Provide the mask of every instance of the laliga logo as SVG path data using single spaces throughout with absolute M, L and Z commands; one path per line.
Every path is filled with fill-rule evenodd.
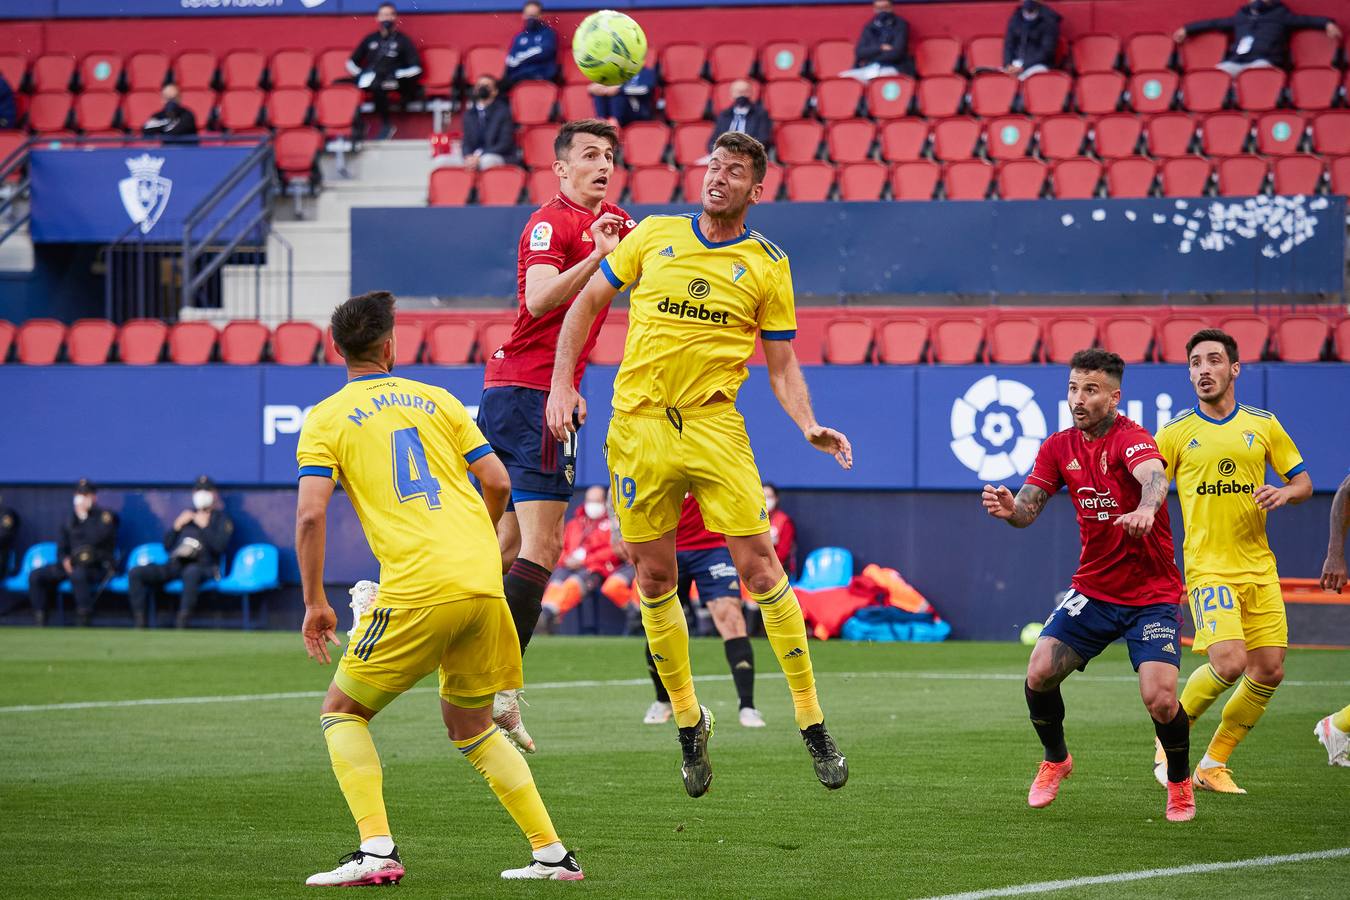
M 126 159 L 125 163 L 132 175 L 118 182 L 118 190 L 125 209 L 132 221 L 138 225 L 142 234 L 148 234 L 155 226 L 166 209 L 172 186 L 172 180 L 160 176 L 159 172 L 166 161 L 164 157 L 153 157 L 144 152 L 141 156 Z
M 323 4 L 327 0 L 301 0 L 301 4 L 307 9 L 315 8 Z
M 961 463 L 985 481 L 995 481 L 1026 473 L 1031 469 L 1041 443 L 1048 434 L 1044 414 L 1034 400 L 1034 392 L 1023 383 L 990 375 L 975 382 L 963 396 L 954 401 L 951 412 L 952 452 Z

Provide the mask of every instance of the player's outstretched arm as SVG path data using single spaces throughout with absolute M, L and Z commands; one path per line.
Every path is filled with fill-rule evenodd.
M 482 490 L 482 496 L 495 530 L 504 512 L 510 495 L 510 479 L 507 469 L 495 453 L 489 453 L 470 464 L 469 469 L 478 481 Z
M 601 309 L 613 299 L 617 290 L 601 272 L 596 272 L 567 312 L 559 337 L 555 358 L 551 389 L 546 408 L 546 420 L 553 435 L 558 441 L 565 441 L 570 433 L 574 431 L 573 412 L 577 413 L 578 423 L 584 423 L 587 414 L 585 402 L 574 387 L 574 374 L 581 350 L 593 324 Z
M 815 418 L 808 389 L 790 341 L 778 340 L 763 340 L 763 344 L 770 382 L 774 393 L 781 406 L 802 431 L 803 435 L 815 448 L 833 456 L 842 468 L 851 470 L 853 463 L 852 447 L 848 439 L 842 432 L 820 425 Z
M 1163 462 L 1157 458 L 1139 464 L 1132 470 L 1132 474 L 1142 487 L 1139 505 L 1135 510 L 1118 517 L 1113 524 L 1124 529 L 1129 536 L 1137 538 L 1143 537 L 1151 531 L 1156 513 L 1166 501 L 1169 481 Z
M 1000 485 L 996 488 L 988 483 L 982 489 L 982 504 L 991 517 L 1005 521 L 1015 528 L 1026 528 L 1034 522 L 1050 498 L 1050 494 L 1034 484 L 1026 483 L 1014 497 L 1006 486 Z
M 308 656 L 327 665 L 331 661 L 326 643 L 341 645 L 335 634 L 337 622 L 336 615 L 327 601 L 323 584 L 326 532 L 326 510 L 336 485 L 331 477 L 306 474 L 299 479 L 296 519 L 296 550 L 306 611 L 302 627 L 302 636 Z
M 1279 488 L 1266 484 L 1257 488 L 1254 494 L 1254 500 L 1260 508 L 1268 512 L 1286 505 L 1297 505 L 1312 497 L 1313 485 L 1307 471 L 1296 474 L 1285 486 Z
M 1347 582 L 1347 566 L 1345 554 L 1345 545 L 1348 527 L 1350 527 L 1350 476 L 1347 476 L 1340 485 L 1333 499 L 1330 518 L 1329 541 L 1327 555 L 1322 568 L 1321 585 L 1323 589 L 1332 592 L 1340 592 Z
M 578 294 L 617 242 L 609 237 L 616 234 L 623 224 L 623 219 L 614 213 L 605 213 L 596 219 L 590 228 L 593 248 L 589 255 L 565 271 L 559 271 L 556 267 L 542 263 L 529 266 L 526 272 L 525 305 L 531 315 L 537 318 L 559 307 Z

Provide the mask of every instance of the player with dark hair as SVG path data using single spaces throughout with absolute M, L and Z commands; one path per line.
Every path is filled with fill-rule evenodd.
M 1297 447 L 1272 413 L 1236 402 L 1235 385 L 1241 369 L 1236 341 L 1218 328 L 1196 331 L 1187 344 L 1190 378 L 1199 402 L 1164 425 L 1157 435 L 1158 446 L 1177 491 L 1185 522 L 1184 558 L 1186 581 L 1196 632 L 1194 652 L 1208 655 L 1208 662 L 1190 673 L 1180 701 L 1192 725 L 1228 688 L 1239 685 L 1223 708 L 1221 721 L 1193 776 L 1195 787 L 1222 793 L 1243 794 L 1227 764 L 1235 747 L 1259 721 L 1282 678 L 1289 632 L 1275 559 L 1266 538 L 1266 513 L 1285 505 L 1301 503 L 1312 495 L 1312 483 Z M 1278 489 L 1265 483 L 1268 463 L 1286 484 Z
M 378 599 L 358 620 L 323 703 L 320 722 L 334 772 L 360 833 L 361 845 L 334 869 L 308 878 L 309 885 L 350 886 L 399 882 L 405 871 L 391 833 L 382 792 L 382 766 L 367 724 L 377 713 L 432 672 L 438 672 L 442 716 L 452 743 L 484 778 L 530 842 L 534 854 L 528 866 L 502 872 L 505 879 L 579 880 L 584 876 L 575 858 L 560 842 L 524 758 L 491 720 L 494 693 L 522 685 L 519 644 L 504 597 L 493 526 L 503 513 L 511 485 L 506 471 L 458 399 L 444 389 L 395 376 L 394 297 L 386 292 L 373 292 L 344 301 L 331 316 L 332 335 L 347 364 L 347 385 L 313 407 L 303 426 L 298 445 L 299 489 L 296 518 L 296 547 L 306 610 L 301 634 L 310 657 L 327 664 L 337 622 L 324 590 L 326 509 L 340 478 L 381 569 Z M 482 487 L 481 497 L 467 478 L 471 472 Z
M 852 448 L 844 434 L 818 424 L 791 343 L 796 327 L 790 265 L 782 249 L 745 225 L 747 209 L 761 199 L 767 156 L 761 143 L 734 131 L 718 138 L 702 183 L 701 213 L 648 217 L 621 243 L 613 228 L 595 235 L 605 260 L 568 313 L 559 341 L 547 411 L 549 426 L 560 440 L 570 437 L 587 412 L 572 375 L 595 323 L 617 292 L 634 283 L 623 362 L 616 377 L 606 449 L 612 484 L 611 497 L 630 558 L 635 566 L 642 618 L 654 661 L 671 700 L 682 751 L 682 779 L 690 797 L 706 793 L 713 774 L 706 747 L 714 726 L 711 712 L 697 702 L 691 670 L 687 624 L 677 596 L 676 530 L 684 495 L 694 494 L 709 529 L 725 536 L 736 570 L 761 612 L 768 639 L 788 681 L 799 729 L 820 782 L 832 790 L 845 785 L 848 765 L 823 724 L 801 609 L 772 545 L 759 474 L 736 400 L 757 335 L 762 338 L 769 380 L 778 401 L 813 446 L 851 468 Z
M 518 312 L 510 337 L 488 358 L 477 423 L 511 475 L 511 501 L 497 528 L 506 594 L 523 654 L 539 620 L 544 590 L 561 551 L 564 520 L 573 489 L 575 441 L 562 446 L 548 433 L 544 414 L 559 332 L 574 299 L 604 258 L 595 235 L 607 229 L 622 237 L 635 224 L 621 208 L 604 201 L 614 170 L 618 134 L 613 125 L 594 119 L 565 122 L 556 137 L 554 171 L 560 182 L 559 193 L 531 215 L 520 237 L 518 252 Z M 518 692 L 504 692 L 495 703 L 494 719 L 524 751 L 533 752 L 536 746 L 520 720 Z M 587 334 L 582 353 L 572 370 L 575 386 L 580 384 L 586 360 L 604 321 L 601 315 Z
M 1126 641 L 1141 693 L 1166 756 L 1167 820 L 1184 821 L 1194 818 L 1195 806 L 1189 774 L 1189 726 L 1177 699 L 1182 583 L 1175 564 L 1166 500 L 1168 480 L 1156 445 L 1147 430 L 1118 413 L 1124 364 L 1118 354 L 1090 348 L 1074 354 L 1069 365 L 1068 402 L 1074 425 L 1049 437 L 1041 445 L 1032 470 L 1015 499 L 1006 486 L 984 485 L 981 502 L 990 515 L 1020 529 L 1032 525 L 1054 492 L 1067 485 L 1079 522 L 1082 549 L 1078 568 L 1063 599 L 1049 617 L 1030 657 L 1024 691 L 1032 723 L 1044 747 L 1044 757 L 1029 791 L 1028 802 L 1034 809 L 1050 805 L 1074 766 L 1064 736 L 1065 708 L 1059 685 L 1118 638 Z

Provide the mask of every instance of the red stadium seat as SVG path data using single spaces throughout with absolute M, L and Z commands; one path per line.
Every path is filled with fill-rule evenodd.
M 481 75 L 488 75 L 500 79 L 505 69 L 505 51 L 501 46 L 495 45 L 474 46 L 465 53 L 463 63 L 465 83 L 473 84 Z
M 286 183 L 301 182 L 312 185 L 319 155 L 324 143 L 322 134 L 316 128 L 300 127 L 279 131 L 274 138 L 274 153 L 277 167 Z
M 1129 38 L 1125 46 L 1125 60 L 1127 69 L 1132 72 L 1153 71 L 1161 71 L 1171 68 L 1171 60 L 1175 50 L 1175 44 L 1171 35 L 1159 33 L 1139 33 Z
M 1334 103 L 1341 85 L 1341 73 L 1335 68 L 1315 68 L 1297 69 L 1290 75 L 1289 84 L 1291 103 L 1294 108 L 1304 111 L 1320 111 L 1330 109 Z
M 916 86 L 914 80 L 906 76 L 898 75 L 874 79 L 867 84 L 866 92 L 868 113 L 875 118 L 887 120 L 896 119 L 906 116 L 915 98 Z
M 15 340 L 17 348 L 17 362 L 28 365 L 50 365 L 56 361 L 66 334 L 66 326 L 57 320 L 46 318 L 29 319 L 19 325 Z
M 540 125 L 551 121 L 554 106 L 558 97 L 558 87 L 547 81 L 527 81 L 516 85 L 510 91 L 510 105 L 513 119 L 518 126 Z
M 55 53 L 41 56 L 34 61 L 29 74 L 30 84 L 34 93 L 61 93 L 69 90 L 76 71 L 76 59 L 68 54 Z
M 1010 112 L 1021 84 L 1016 77 L 1002 73 L 986 72 L 974 76 L 969 83 L 971 111 L 974 115 L 984 117 L 1006 115 Z
M 702 45 L 690 43 L 676 43 L 666 46 L 660 55 L 659 65 L 661 81 L 668 83 L 699 80 L 703 75 L 703 71 L 706 64 L 706 51 Z
M 586 85 L 571 84 L 564 87 L 560 94 L 559 100 L 562 120 L 567 121 L 584 118 L 594 117 L 595 113 L 594 99 Z
M 1321 359 L 1330 331 L 1327 321 L 1317 315 L 1302 315 L 1296 314 L 1282 318 L 1277 327 L 1278 358 L 1285 362 L 1315 362 Z
M 966 80 L 960 76 L 952 74 L 942 74 L 925 77 L 919 82 L 917 93 L 919 114 L 931 119 L 947 118 L 957 115 L 963 106 L 966 90 Z
M 491 357 L 511 335 L 513 328 L 513 323 L 509 322 L 496 321 L 484 323 L 480 328 L 477 339 L 477 355 L 482 361 Z
M 1208 187 L 1212 174 L 1212 164 L 1207 160 L 1193 155 L 1164 159 L 1161 168 L 1161 185 L 1163 197 L 1199 197 L 1204 195 Z
M 1182 70 L 1187 72 L 1205 69 L 1214 69 L 1223 59 L 1227 51 L 1228 43 L 1228 34 L 1220 32 L 1205 32 L 1196 35 L 1188 36 L 1180 48 L 1180 62 Z
M 1275 159 L 1272 166 L 1274 193 L 1278 195 L 1312 195 L 1318 193 L 1324 174 L 1323 162 L 1320 158 L 1308 155 L 1295 155 Z
M 305 125 L 309 118 L 312 95 L 308 88 L 280 88 L 272 91 L 267 97 L 266 108 L 266 117 L 269 124 L 279 130 L 299 128 Z
M 813 161 L 823 138 L 823 125 L 812 121 L 786 122 L 775 129 L 774 143 L 779 163 L 795 164 Z
M 852 118 L 857 115 L 863 92 L 863 85 L 852 79 L 829 79 L 817 83 L 816 94 L 817 113 L 822 119 L 831 120 Z
M 1121 43 L 1118 36 L 1109 34 L 1088 34 L 1076 37 L 1073 41 L 1071 50 L 1074 70 L 1079 74 L 1110 72 L 1116 69 L 1121 50 Z
M 1239 109 L 1252 112 L 1266 112 L 1277 108 L 1286 84 L 1286 73 L 1280 69 L 1272 67 L 1264 68 L 1250 69 L 1240 73 L 1234 81 L 1236 104 Z
M 1350 362 L 1350 318 L 1343 318 L 1336 326 L 1334 336 L 1335 351 L 1336 359 L 1342 362 Z
M 942 171 L 940 164 L 925 159 L 897 164 L 892 171 L 890 180 L 893 199 L 898 200 L 931 200 L 941 177 Z
M 216 345 L 218 333 L 214 326 L 205 321 L 177 322 L 170 331 L 168 338 L 169 358 L 171 362 L 181 365 L 203 365 L 209 362 Z
M 920 159 L 929 137 L 930 128 L 927 122 L 915 119 L 903 119 L 886 122 L 882 127 L 880 133 L 881 158 L 888 162 L 906 162 Z
M 1060 160 L 1054 164 L 1052 172 L 1052 185 L 1054 197 L 1058 199 L 1087 199 L 1095 196 L 1102 177 L 1102 165 L 1095 160 L 1079 157 Z
M 843 40 L 825 40 L 816 44 L 812 49 L 810 55 L 811 72 L 817 80 L 837 77 L 839 73 L 853 67 L 855 59 L 855 49 L 853 41 Z
M 961 46 L 959 39 L 952 37 L 929 37 L 918 41 L 913 46 L 913 57 L 916 70 L 921 79 L 955 72 L 960 58 Z
M 320 361 L 325 364 L 332 365 L 344 365 L 344 359 L 333 338 L 331 326 L 324 330 L 322 342 L 322 352 Z
M 836 163 L 853 163 L 867 160 L 877 132 L 876 126 L 866 118 L 832 122 L 829 127 L 827 138 L 827 150 L 829 158 Z
M 1005 200 L 1031 200 L 1039 198 L 1044 190 L 1048 176 L 1048 167 L 1039 160 L 1029 159 L 1009 160 L 998 168 L 998 195 Z
M 80 90 L 85 93 L 112 93 L 117 91 L 121 80 L 123 62 L 120 54 L 106 51 L 87 54 L 81 61 L 78 78 Z
M 1033 124 L 1031 120 L 1018 116 L 1008 116 L 987 120 L 984 132 L 986 152 L 990 160 L 1004 160 L 1025 157 L 1033 134 Z
M 618 203 L 627 186 L 628 176 L 628 170 L 622 166 L 615 166 L 610 175 L 606 193 L 606 200 L 611 203 Z M 558 183 L 555 175 L 553 193 L 558 193 Z M 551 194 L 545 199 L 551 199 Z
M 1222 112 L 1212 114 L 1204 118 L 1199 129 L 1202 150 L 1206 156 L 1221 157 L 1236 156 L 1245 153 L 1251 134 L 1251 121 L 1245 114 L 1233 112 Z
M 988 328 L 988 353 L 990 362 L 1000 364 L 1025 364 L 1039 361 L 1038 346 L 1041 339 L 1041 323 L 1036 319 L 1029 317 L 1006 316 L 995 319 Z
M 884 165 L 874 162 L 858 162 L 841 166 L 839 171 L 838 184 L 840 199 L 846 201 L 869 201 L 879 199 L 888 179 L 888 172 Z
M 266 68 L 266 58 L 261 51 L 254 49 L 236 49 L 225 53 L 220 62 L 220 82 L 223 90 L 253 89 L 262 86 L 264 72 Z
M 1271 330 L 1269 318 L 1257 315 L 1230 315 L 1221 320 L 1220 327 L 1237 341 L 1239 360 L 1246 362 L 1257 361 L 1263 358 L 1265 347 L 1269 339 Z
M 735 42 L 715 44 L 708 53 L 708 65 L 712 81 L 726 81 L 750 77 L 757 56 L 755 50 L 749 43 Z
M 1328 168 L 1330 177 L 1330 189 L 1333 194 L 1345 196 L 1350 194 L 1350 156 L 1343 156 L 1330 161 Z
M 929 334 L 929 327 L 926 321 L 917 317 L 901 317 L 888 320 L 882 323 L 877 331 L 876 340 L 877 357 L 880 363 L 894 365 L 910 365 L 922 362 Z
M 524 164 L 533 169 L 550 169 L 555 159 L 554 144 L 557 134 L 557 128 L 550 126 L 526 129 L 518 133 L 518 145 L 521 151 Z
M 312 50 L 303 48 L 282 49 L 273 54 L 267 68 L 269 87 L 274 90 L 288 88 L 310 88 L 314 66 L 314 56 Z M 424 62 L 430 50 L 424 50 L 423 54 Z
M 1231 79 L 1226 72 L 1214 68 L 1185 72 L 1181 82 L 1180 95 L 1181 107 L 1191 112 L 1202 113 L 1218 112 L 1224 108 L 1231 89 Z
M 423 48 L 421 54 L 423 69 L 421 82 L 426 94 L 435 97 L 444 97 L 452 94 L 460 63 L 460 53 L 457 47 L 435 46 Z
M 761 51 L 759 57 L 759 70 L 762 78 L 767 82 L 796 79 L 801 76 L 807 59 L 806 47 L 799 42 L 777 41 L 767 44 Z
M 1074 316 L 1064 316 L 1048 320 L 1045 325 L 1043 339 L 1043 352 L 1046 362 L 1054 364 L 1067 364 L 1077 351 L 1094 347 L 1097 337 L 1097 323 L 1090 318 Z
M 1163 320 L 1157 326 L 1158 353 L 1159 361 L 1166 363 L 1186 363 L 1188 359 L 1186 345 L 1191 335 L 1212 325 L 1207 319 L 1197 315 L 1171 315 Z
M 0 52 L 0 74 L 9 84 L 12 90 L 18 93 L 25 82 L 28 67 L 28 59 L 25 54 L 17 53 Z
M 855 365 L 868 363 L 874 328 L 871 320 L 864 318 L 841 317 L 827 322 L 825 330 L 825 346 L 824 357 L 826 363 L 836 365 Z
M 113 129 L 120 103 L 120 97 L 114 92 L 92 92 L 77 95 L 74 105 L 75 120 L 78 128 L 85 133 L 106 131 Z
M 321 51 L 316 58 L 315 67 L 315 76 L 320 89 L 330 87 L 344 80 L 353 78 L 346 66 L 351 54 L 350 49 L 332 48 Z
M 1319 154 L 1339 156 L 1350 155 L 1350 110 L 1334 110 L 1319 114 L 1312 122 L 1312 149 Z
M 625 164 L 636 167 L 656 166 L 662 163 L 670 137 L 670 128 L 660 122 L 636 122 L 628 126 L 623 133 L 622 151 Z
M 16 331 L 15 325 L 5 320 L 0 320 L 0 365 L 4 364 L 8 358 L 10 350 L 13 344 Z
M 1086 120 L 1076 115 L 1054 115 L 1039 120 L 1037 132 L 1038 147 L 1041 155 L 1048 160 L 1066 159 L 1078 157 L 1082 152 L 1087 133 L 1088 124 Z
M 1103 115 L 1115 112 L 1120 106 L 1126 81 L 1122 74 L 1113 72 L 1083 74 L 1077 81 L 1075 89 L 1076 105 L 1080 112 L 1089 115 Z
M 352 85 L 336 85 L 320 89 L 314 96 L 313 123 L 330 136 L 348 134 L 352 132 L 356 124 L 362 97 L 361 91 Z
M 37 134 L 48 134 L 67 131 L 72 109 L 72 96 L 66 93 L 48 93 L 33 96 L 30 101 L 28 111 L 28 127 Z
M 517 203 L 524 189 L 526 176 L 524 171 L 514 166 L 504 165 L 485 170 L 479 173 L 477 181 L 478 203 L 484 206 L 502 206 L 513 205 Z
M 710 89 L 706 82 L 679 82 L 667 84 L 663 91 L 666 117 L 674 124 L 698 121 L 705 118 L 710 96 Z
M 1285 156 L 1299 153 L 1307 125 L 1302 116 L 1291 112 L 1275 112 L 1261 116 L 1256 125 L 1256 147 L 1258 153 L 1273 156 Z
M 1130 157 L 1110 161 L 1107 170 L 1107 186 L 1108 196 L 1115 198 L 1142 198 L 1150 195 L 1157 172 L 1157 165 L 1154 161 L 1141 157 Z
M 708 154 L 708 145 L 713 133 L 713 124 L 708 122 L 682 124 L 674 129 L 671 144 L 675 162 L 681 166 L 690 165 Z
M 215 55 L 207 51 L 194 51 L 181 52 L 174 61 L 173 72 L 173 81 L 181 91 L 196 90 L 214 90 L 214 82 L 217 64 Z
M 1294 30 L 1290 35 L 1289 45 L 1290 59 L 1296 70 L 1314 67 L 1331 67 L 1334 63 L 1337 48 L 1335 42 L 1329 39 L 1322 29 Z
M 272 335 L 272 358 L 279 365 L 308 365 L 313 363 L 323 335 L 319 328 L 310 322 L 298 321 L 288 321 L 278 325 Z
M 220 358 L 222 363 L 234 365 L 253 365 L 260 362 L 270 336 L 270 332 L 266 325 L 256 321 L 246 320 L 236 320 L 228 323 L 222 330 L 219 337 Z
M 701 197 L 701 189 L 706 171 L 706 166 L 691 165 L 684 167 L 680 174 L 680 182 L 683 199 L 687 203 L 698 203 Z M 768 193 L 768 185 L 765 184 L 762 195 L 761 202 L 771 199 Z
M 1024 109 L 1029 114 L 1035 116 L 1048 116 L 1065 112 L 1073 85 L 1073 79 L 1066 73 L 1059 71 L 1048 71 L 1032 75 L 1021 83 L 1021 92 Z
M 1165 71 L 1147 71 L 1134 74 L 1129 81 L 1129 96 L 1131 108 L 1137 112 L 1146 114 L 1166 112 L 1171 109 L 1176 96 L 1179 80 L 1175 72 Z
M 117 333 L 117 326 L 105 319 L 93 318 L 75 320 L 65 335 L 66 352 L 68 361 L 76 365 L 101 365 L 107 362 Z
M 611 315 L 601 327 L 589 358 L 589 362 L 594 365 L 617 365 L 622 362 L 627 334 L 627 322 L 618 321 Z
M 1142 121 L 1132 114 L 1113 114 L 1105 116 L 1098 120 L 1093 129 L 1094 138 L 1093 143 L 1098 156 L 1105 160 L 1118 159 L 1136 155 L 1142 131 Z
M 967 67 L 973 74 L 983 70 L 1000 70 L 1003 65 L 1004 39 L 1003 35 L 985 35 L 971 38 L 966 47 L 965 52 Z
M 255 88 L 230 90 L 221 94 L 219 102 L 219 125 L 224 130 L 236 133 L 253 133 L 258 131 L 264 96 L 261 90 Z
M 1219 196 L 1249 196 L 1262 194 L 1268 170 L 1268 163 L 1263 159 L 1251 156 L 1223 159 L 1218 162 L 1218 175 L 1217 188 Z
M 436 365 L 464 365 L 469 363 L 476 334 L 476 325 L 470 321 L 448 321 L 434 324 L 429 329 L 426 342 L 427 362 Z
M 1101 327 L 1102 347 L 1119 355 L 1127 365 L 1148 361 L 1150 347 L 1153 342 L 1154 324 L 1151 320 L 1140 316 L 1118 315 L 1107 320 Z
M 933 154 L 935 158 L 944 161 L 965 160 L 973 157 L 981 134 L 981 126 L 977 120 L 968 118 L 954 118 L 937 122 L 933 130 Z
M 169 328 L 163 321 L 156 319 L 133 319 L 123 323 L 118 332 L 118 355 L 122 363 L 129 365 L 153 365 L 158 363 L 163 352 Z
M 630 174 L 629 189 L 633 203 L 642 203 L 663 204 L 671 201 L 679 182 L 679 172 L 672 167 L 661 165 L 654 165 L 635 169 Z M 703 170 L 699 169 L 699 181 L 701 185 Z
M 395 321 L 394 332 L 396 348 L 395 364 L 401 366 L 412 365 L 417 363 L 420 356 L 425 334 L 425 327 L 420 321 Z
M 1145 121 L 1145 146 L 1149 155 L 1162 159 L 1183 157 L 1189 154 L 1196 138 L 1196 122 L 1187 113 L 1175 112 L 1153 116 Z
M 993 166 L 981 160 L 969 159 L 946 164 L 944 171 L 943 182 L 947 200 L 982 200 L 988 196 L 993 175 Z
M 208 90 L 185 90 L 180 93 L 179 101 L 181 105 L 192 111 L 199 129 L 209 128 L 215 113 L 217 100 L 215 94 Z
M 453 167 L 442 167 L 432 170 L 429 181 L 429 194 L 428 205 L 433 206 L 463 206 L 467 204 L 469 195 L 474 183 L 473 172 Z
M 788 200 L 800 202 L 821 202 L 827 200 L 835 182 L 836 172 L 833 165 L 823 162 L 810 162 L 793 165 L 788 169 L 786 182 Z
M 981 361 L 980 346 L 984 336 L 985 326 L 983 320 L 979 318 L 959 315 L 952 315 L 935 323 L 931 329 L 933 362 L 945 364 L 971 364 Z
M 810 102 L 813 90 L 812 84 L 804 79 L 795 79 L 770 81 L 765 85 L 762 97 L 762 103 L 771 120 L 775 122 L 796 120 L 803 117 Z

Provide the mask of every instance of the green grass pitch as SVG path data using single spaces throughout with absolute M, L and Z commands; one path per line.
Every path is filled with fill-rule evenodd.
M 711 639 L 693 642 L 701 699 L 717 713 L 712 793 L 696 802 L 682 792 L 674 728 L 640 724 L 652 694 L 636 639 L 541 638 L 527 654 L 527 722 L 541 750 L 529 761 L 559 829 L 587 870 L 582 884 L 502 884 L 497 872 L 526 862 L 528 847 L 482 781 L 446 741 L 429 683 L 392 705 L 371 729 L 383 758 L 389 815 L 408 871 L 398 897 L 919 897 L 1053 880 L 1350 846 L 1350 769 L 1331 769 L 1312 733 L 1315 721 L 1350 701 L 1350 652 L 1293 652 L 1270 711 L 1232 760 L 1245 798 L 1200 794 L 1197 820 L 1176 826 L 1162 820 L 1164 793 L 1151 778 L 1152 730 L 1119 646 L 1066 683 L 1067 731 L 1076 771 L 1050 809 L 1030 811 L 1024 797 L 1040 753 L 1020 691 L 1027 648 L 1006 644 L 888 645 L 812 644 L 828 724 L 851 762 L 847 788 L 829 794 L 815 781 L 766 642 L 757 642 L 758 702 L 770 726 L 757 732 L 739 727 L 721 646 Z M 0 637 L 0 801 L 13 871 L 0 895 L 31 897 L 261 898 L 310 896 L 302 881 L 355 847 L 355 830 L 330 770 L 318 724 L 318 698 L 331 672 L 306 660 L 297 635 L 5 629 Z M 1055 897 L 1343 896 L 1350 879 L 1350 856 L 1295 864 L 1066 889 Z M 261 700 L 16 711 L 18 705 L 300 692 Z M 1218 719 L 1216 706 L 1197 729 L 1196 759 Z

